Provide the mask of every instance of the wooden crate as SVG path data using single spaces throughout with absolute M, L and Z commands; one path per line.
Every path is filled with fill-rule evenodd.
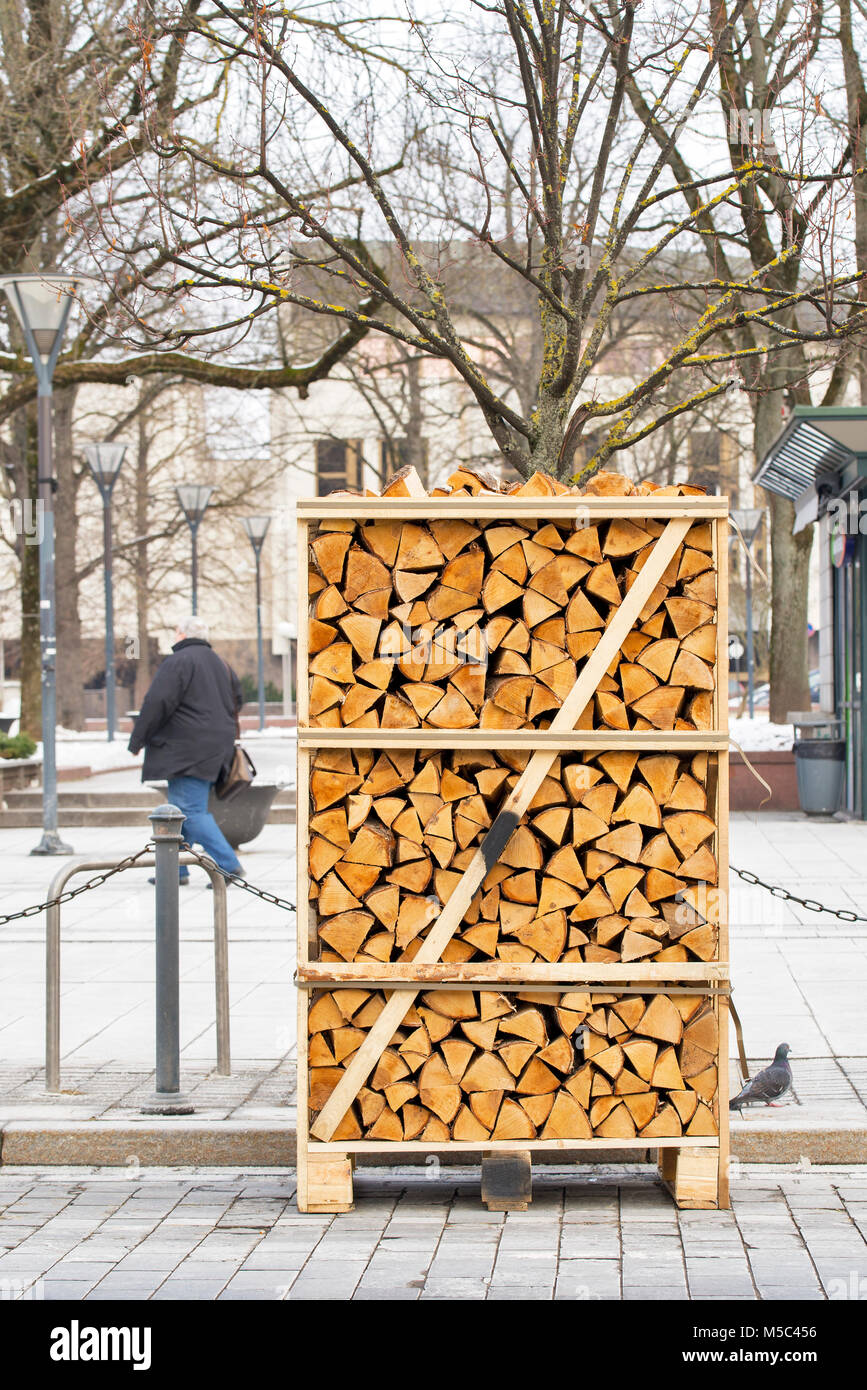
M 589 1010 L 582 1023 L 596 1052 L 603 1049 L 587 1018 L 607 1011 L 612 1047 L 618 1047 L 619 1007 L 633 1020 L 638 998 L 667 1010 L 690 1006 L 706 1032 L 710 1018 L 719 1058 L 727 1058 L 728 939 L 726 913 L 728 850 L 726 499 L 670 495 L 640 497 L 548 497 L 362 498 L 343 496 L 299 502 L 299 555 L 324 556 L 326 573 L 315 579 L 312 608 L 306 569 L 302 573 L 299 622 L 298 846 L 299 902 L 304 889 L 314 894 L 306 917 L 299 909 L 298 975 L 299 985 L 298 1203 L 301 1210 L 345 1210 L 351 1205 L 353 1156 L 373 1152 L 444 1151 L 464 1149 L 484 1154 L 526 1155 L 538 1149 L 557 1149 L 585 1157 L 601 1147 L 660 1151 L 660 1174 L 681 1206 L 727 1206 L 728 1105 L 726 1064 L 719 1065 L 716 1085 L 701 1102 L 698 1121 L 680 1118 L 676 1105 L 662 1096 L 650 1121 L 638 1126 L 650 1107 L 639 1101 L 596 1104 L 596 1124 L 583 1125 L 576 1107 L 567 1103 L 568 1082 L 582 1094 L 581 1066 L 589 1066 L 602 1094 L 604 1068 L 566 1050 L 574 1043 L 555 1027 L 562 996 L 579 993 L 608 998 L 610 1002 Z M 375 566 L 367 573 L 359 542 L 364 527 L 373 522 L 388 529 L 377 533 L 376 545 L 384 559 L 402 554 L 411 561 L 405 572 L 410 576 L 437 560 L 424 538 L 439 537 L 439 568 L 424 576 L 431 593 L 449 589 L 442 576 L 454 559 L 445 543 L 455 529 L 437 525 L 445 521 L 482 529 L 488 562 L 509 527 L 524 526 L 528 544 L 521 547 L 536 565 L 529 578 L 551 565 L 534 536 L 553 544 L 584 531 L 575 548 L 589 552 L 588 529 L 619 547 L 632 543 L 625 523 L 639 531 L 641 561 L 612 566 L 621 602 L 607 602 L 602 625 L 593 629 L 593 643 L 576 638 L 560 671 L 546 687 L 557 698 L 549 702 L 532 693 L 541 682 L 532 682 L 524 706 L 509 697 L 518 717 L 504 719 L 487 697 L 502 686 L 502 677 L 487 668 L 481 684 L 476 671 L 459 681 L 464 703 L 451 699 L 448 672 L 457 652 L 444 636 L 444 651 L 435 646 L 450 621 L 440 621 L 432 643 L 429 633 L 408 651 L 396 649 L 392 677 L 372 702 L 366 695 L 350 702 L 356 716 L 350 728 L 343 725 L 340 714 L 359 664 L 366 664 L 361 678 L 381 679 L 374 667 L 390 610 L 396 607 L 410 629 L 418 614 L 417 602 L 390 603 L 398 594 L 393 589 L 368 601 L 364 585 L 382 579 Z M 502 1016 L 509 1019 L 529 1008 L 542 1017 L 549 1048 L 568 1069 L 559 1073 L 544 1060 L 538 1065 L 559 1080 L 551 1116 L 544 1113 L 551 1090 L 538 1092 L 531 1102 L 521 1090 L 523 1071 L 515 1079 L 515 1092 L 502 1095 L 503 1122 L 487 1131 L 472 1107 L 489 1119 L 491 1106 L 463 1094 L 451 1122 L 466 1139 L 427 1122 L 416 1134 L 420 1109 L 396 1064 L 393 1097 L 399 1110 L 409 1105 L 399 1136 L 391 1105 L 386 1116 L 375 1116 L 378 1088 L 387 1084 L 386 1069 L 414 1029 L 402 1023 L 408 1013 L 411 1022 L 421 994 L 434 1014 L 436 1001 L 471 1000 L 480 1015 L 480 1000 L 507 1000 Z M 423 849 L 432 862 L 427 882 L 398 873 L 398 894 L 388 876 L 396 869 L 387 847 L 379 874 L 350 878 L 359 891 L 349 903 L 340 873 L 331 873 L 335 862 L 350 876 L 338 850 L 354 854 L 361 832 L 376 845 L 396 840 L 387 823 L 398 801 L 410 808 L 410 784 L 430 785 L 432 764 L 437 779 L 448 773 L 448 792 L 457 810 L 444 816 L 456 845 L 451 860 L 447 843 L 438 860 L 439 836 L 429 834 Z M 520 899 L 521 891 L 552 909 L 524 922 L 513 909 L 497 918 L 499 932 L 478 917 L 479 885 L 505 872 L 501 861 L 526 833 L 534 863 L 526 870 L 527 884 L 503 880 Z M 716 616 L 713 650 L 709 652 L 707 632 L 697 645 L 697 665 L 682 661 L 678 676 L 685 682 L 673 716 L 666 658 L 671 652 L 674 670 L 688 632 L 681 635 L 676 623 L 690 624 L 681 601 L 708 604 L 708 624 Z M 568 873 L 557 879 L 557 850 L 562 865 L 573 850 L 593 869 L 599 916 L 593 916 L 568 892 Z M 484 760 L 489 766 L 491 794 L 487 818 L 460 799 L 476 794 L 461 787 L 462 769 L 479 767 Z M 641 642 L 670 643 L 657 664 L 658 699 L 642 706 L 640 656 Z M 476 1052 L 469 1054 L 459 1018 L 446 1048 L 455 1068 L 480 1062 L 488 1029 L 477 1030 Z M 524 607 L 525 592 L 502 606 L 514 615 L 520 637 L 521 614 L 535 619 L 528 651 L 538 666 L 535 627 L 546 624 L 545 605 Z M 583 593 L 582 582 L 592 571 L 595 588 L 605 590 L 610 576 L 565 563 L 553 566 L 568 581 L 568 601 Z M 342 846 L 321 835 L 323 812 L 334 807 L 356 819 Z M 371 810 L 373 793 L 358 791 L 376 768 L 389 768 L 394 787 L 379 798 L 384 824 Z M 328 615 L 347 624 L 329 637 L 320 618 L 307 623 L 326 587 L 329 607 L 337 610 L 344 594 L 351 600 L 344 613 Z M 593 816 L 607 806 L 606 836 L 622 831 L 614 840 L 588 833 L 600 828 L 584 814 L 582 777 L 589 781 Z M 437 706 L 436 680 L 444 681 L 444 717 L 456 717 L 465 727 L 436 727 L 425 715 Z M 687 870 L 666 897 L 666 875 L 677 880 L 674 863 L 656 862 L 664 841 L 678 846 L 678 866 Z M 591 797 L 602 767 L 606 780 L 614 767 L 624 780 L 612 797 Z M 571 787 L 568 803 L 547 803 L 542 791 L 567 777 Z M 396 835 L 404 854 L 418 820 L 409 815 Z M 684 562 L 683 544 L 690 527 L 704 549 Z M 533 591 L 554 602 L 561 598 L 554 575 Z M 690 599 L 690 574 L 677 578 L 683 570 L 700 570 L 700 598 Z M 379 889 L 384 922 L 369 910 L 366 894 Z M 358 613 L 359 590 L 374 622 L 345 623 Z M 610 691 L 612 671 L 618 672 L 623 700 L 598 698 Z M 660 821 L 645 793 L 633 794 L 637 785 L 659 792 Z M 436 1060 L 424 1075 L 440 1083 L 426 1088 L 431 1094 L 445 1085 Z M 518 1111 L 522 1095 L 536 1119 L 531 1125 L 523 1125 Z M 458 582 L 479 580 L 478 555 Z M 614 920 L 628 902 L 628 926 L 621 931 Z M 669 727 L 657 727 L 634 709 L 635 704 Z M 414 799 L 425 809 L 437 806 L 421 790 Z M 431 606 L 436 613 L 461 600 L 435 600 Z M 478 653 L 460 650 L 468 666 L 478 665 Z M 407 910 L 404 924 L 387 921 L 392 913 Z M 506 1053 L 517 1066 L 522 1049 L 511 1047 Z M 688 1094 L 676 1098 L 685 1115 L 691 1102 Z M 535 1068 L 540 1085 L 551 1086 L 551 1077 Z M 716 674 L 711 692 L 701 666 Z M 310 684 L 316 690 L 315 713 L 310 717 Z M 435 1096 L 447 1115 L 453 1099 Z M 557 612 L 546 632 L 559 636 Z M 592 887 L 586 877 L 578 898 L 586 898 Z M 588 858 L 588 850 L 602 837 L 604 846 Z M 633 757 L 641 775 L 631 779 L 629 768 Z M 367 1124 L 362 1118 L 358 1092 L 363 1091 Z M 414 1053 L 415 1074 L 421 1075 L 424 1065 Z M 625 661 L 629 669 L 629 689 L 620 671 Z M 719 866 L 716 875 L 708 868 L 707 853 Z M 309 852 L 314 856 L 314 873 L 306 873 Z M 634 1049 L 647 1067 L 648 1049 Z M 500 532 L 490 545 L 487 533 L 496 526 Z M 418 901 L 432 900 L 419 918 Z M 544 846 L 543 856 L 532 848 L 532 839 Z M 313 658 L 309 658 L 308 633 L 313 633 Z M 665 804 L 677 786 L 674 809 Z M 311 811 L 311 789 L 321 809 Z M 319 897 L 330 906 L 319 916 Z M 380 1069 L 376 1087 L 365 1085 Z M 581 596 L 572 607 L 585 613 Z M 312 1023 L 314 1042 L 311 1054 L 308 1033 Z M 638 635 L 638 627 L 647 625 L 651 634 Z M 417 553 L 410 554 L 410 544 L 422 543 Z M 677 816 L 698 817 L 683 825 Z M 352 1023 L 360 1008 L 361 1028 Z M 695 673 L 695 690 L 685 684 Z M 688 1078 L 678 1090 L 691 1091 Z M 701 553 L 710 558 L 710 569 L 701 560 Z M 468 531 L 474 555 L 476 537 Z M 620 1085 L 632 1085 L 627 1072 Z M 613 1095 L 619 1079 L 610 1077 Z M 442 830 L 442 816 L 431 829 Z M 316 1107 L 308 1113 L 308 1095 Z M 614 1117 L 606 1125 L 606 1108 Z M 524 1181 L 517 1166 L 516 1182 Z

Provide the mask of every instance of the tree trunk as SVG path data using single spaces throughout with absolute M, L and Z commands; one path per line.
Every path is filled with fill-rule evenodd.
M 813 526 L 808 526 L 793 537 L 794 505 L 787 499 L 768 492 L 770 506 L 771 554 L 770 715 L 771 722 L 786 723 L 790 711 L 810 709 L 807 639 L 807 606 L 810 556 L 813 540 Z M 782 392 L 770 392 L 756 399 L 754 435 L 756 461 L 761 461 L 780 429 Z
M 574 467 L 572 458 L 561 460 L 560 456 L 564 438 L 563 401 L 542 386 L 539 392 L 537 404 L 533 414 L 534 436 L 531 452 L 531 465 L 530 472 L 537 471 L 546 473 L 565 482 L 570 480 Z
M 787 723 L 790 710 L 810 710 L 807 638 L 807 600 L 810 556 L 814 529 L 810 525 L 793 537 L 792 530 L 795 514 L 794 503 L 770 493 L 772 574 L 770 665 L 770 721 L 778 723 Z
M 76 497 L 78 483 L 75 474 L 72 435 L 72 417 L 76 393 L 73 388 L 56 393 L 54 404 L 55 465 L 58 487 L 55 499 L 56 605 L 57 635 L 57 722 L 64 727 L 79 730 L 85 728 L 83 655 L 79 607 L 79 588 L 76 564 Z
M 867 176 L 864 163 L 867 144 L 864 117 L 867 112 L 867 95 L 862 68 L 862 59 L 855 41 L 852 23 L 851 0 L 840 0 L 840 48 L 847 95 L 847 119 L 851 151 L 852 184 L 854 217 L 854 247 L 856 268 L 863 275 L 867 269 Z M 860 391 L 860 404 L 867 404 L 867 351 L 859 334 L 856 352 L 856 368 Z

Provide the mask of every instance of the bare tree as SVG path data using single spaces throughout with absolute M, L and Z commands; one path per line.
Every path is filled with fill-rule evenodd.
M 864 327 L 863 279 L 865 272 L 863 209 L 853 248 L 842 230 L 854 183 L 856 208 L 863 179 L 863 147 L 854 126 L 860 101 L 854 56 L 846 58 L 851 130 L 838 139 L 823 107 L 823 60 L 832 54 L 825 32 L 826 7 L 820 3 L 798 11 L 785 0 L 759 7 L 750 3 L 732 22 L 721 0 L 708 0 L 707 11 L 717 67 L 716 115 L 706 116 L 724 136 L 733 196 L 707 207 L 696 186 L 697 166 L 688 146 L 697 122 L 681 121 L 678 139 L 672 142 L 669 125 L 659 123 L 638 83 L 630 85 L 630 97 L 694 210 L 711 273 L 732 286 L 740 276 L 744 286 L 732 301 L 740 310 L 727 325 L 719 355 L 738 368 L 752 403 L 755 458 L 764 457 L 792 404 L 834 404 L 840 397 L 852 364 L 847 351 L 862 339 Z M 807 666 L 807 597 L 812 527 L 792 536 L 794 509 L 788 500 L 768 493 L 771 519 L 773 588 L 771 608 L 771 719 L 785 721 L 789 710 L 809 706 Z M 836 297 L 834 269 L 847 266 L 835 279 L 855 286 L 851 294 Z M 748 308 L 754 294 L 764 297 L 757 313 Z
M 330 5 L 315 51 L 294 18 L 254 2 L 241 7 L 215 0 L 218 24 L 189 19 L 209 63 L 232 61 L 245 98 L 219 156 L 205 153 L 179 122 L 170 141 L 159 142 L 159 255 L 180 275 L 193 303 L 221 290 L 249 295 L 250 317 L 287 303 L 345 326 L 363 326 L 448 363 L 472 394 L 503 457 L 523 473 L 538 467 L 568 477 L 571 448 L 588 428 L 598 433 L 590 469 L 726 389 L 734 364 L 756 359 L 758 347 L 741 332 L 747 327 L 774 361 L 794 352 L 803 371 L 804 344 L 836 344 L 862 322 L 856 270 L 834 273 L 829 245 L 809 281 L 783 285 L 745 258 L 729 256 L 710 277 L 697 255 L 685 280 L 668 273 L 687 245 L 698 251 L 709 230 L 722 250 L 726 239 L 712 219 L 716 208 L 761 204 L 767 180 L 798 190 L 806 237 L 825 214 L 824 191 L 845 178 L 843 168 L 767 167 L 750 152 L 709 173 L 670 176 L 679 132 L 706 93 L 713 93 L 751 7 L 747 0 L 703 18 L 675 3 L 645 18 L 634 0 L 578 9 L 565 0 L 534 5 L 468 3 L 432 36 L 415 24 L 396 61 L 353 36 L 346 6 Z M 541 336 L 541 354 L 527 402 L 498 389 L 450 291 L 449 270 L 460 255 L 471 273 L 489 256 L 510 273 L 512 294 L 534 298 Z M 617 314 L 662 296 L 680 329 L 676 343 L 612 400 L 600 396 L 595 368 Z M 214 220 L 210 207 L 174 195 L 170 177 L 182 168 L 218 173 L 229 231 L 196 246 Z M 318 191 L 301 194 L 296 181 L 299 148 L 305 141 L 331 172 Z M 206 330 L 187 323 L 169 328 L 162 340 L 190 346 Z M 399 138 L 412 155 L 397 174 L 387 172 L 387 149 Z M 311 268 L 331 278 L 331 297 L 308 293 Z M 436 164 L 424 163 L 426 127 L 436 128 Z M 804 58 L 784 34 L 785 62 L 802 70 Z M 473 64 L 482 43 L 496 61 Z M 450 186 L 441 187 L 444 160 L 451 172 Z
M 37 271 L 55 267 L 99 272 L 105 261 L 104 235 L 117 217 L 135 241 L 147 222 L 141 213 L 147 194 L 147 166 L 154 143 L 169 139 L 175 122 L 187 121 L 201 131 L 219 123 L 219 111 L 229 98 L 227 65 L 211 68 L 188 53 L 194 23 L 207 24 L 202 0 L 141 12 L 134 0 L 107 0 L 96 12 L 87 0 L 0 0 L 0 270 Z M 68 444 L 74 387 L 90 382 L 122 385 L 131 377 L 169 374 L 229 385 L 293 384 L 303 390 L 357 341 L 364 328 L 349 328 L 331 340 L 321 362 L 273 363 L 264 381 L 260 367 L 157 351 L 131 356 L 119 350 L 114 321 L 115 268 L 87 292 L 87 314 L 74 325 L 56 371 L 57 407 L 55 424 L 58 465 L 58 572 L 69 578 L 71 586 L 59 585 L 58 658 L 63 719 L 79 719 L 66 695 L 80 686 L 73 558 L 75 547 L 75 474 Z M 0 423 L 7 425 L 4 494 L 25 501 L 36 497 L 35 423 L 31 413 L 37 387 L 17 326 L 4 305 L 0 311 Z M 22 724 L 38 729 L 40 700 L 37 549 L 20 541 Z M 123 270 L 126 295 L 135 296 L 165 261 L 158 250 L 137 241 L 141 265 Z M 140 312 L 165 317 L 168 303 L 163 294 Z
M 724 394 L 737 368 L 756 397 L 757 444 L 784 402 L 864 327 L 858 268 L 839 240 L 836 219 L 851 186 L 851 155 L 815 140 L 803 119 L 783 150 L 758 148 L 749 128 L 727 142 L 725 120 L 776 90 L 804 103 L 822 38 L 812 10 L 802 22 L 785 0 L 765 26 L 751 0 L 712 0 L 698 12 L 676 0 L 646 11 L 634 0 L 589 4 L 467 0 L 436 24 L 400 25 L 344 0 L 304 13 L 215 0 L 207 12 L 196 2 L 172 12 L 144 3 L 134 30 L 140 53 L 135 112 L 128 125 L 105 77 L 100 84 L 100 112 L 127 157 L 119 174 L 106 152 L 78 160 L 65 210 L 80 249 L 98 250 L 107 292 L 58 370 L 58 382 L 120 382 L 129 373 L 172 371 L 224 385 L 310 387 L 372 333 L 448 366 L 470 394 L 503 461 L 523 474 L 537 467 L 569 478 L 576 449 L 584 475 Z M 625 388 L 606 396 L 599 365 L 619 324 L 658 305 L 676 327 L 673 341 L 646 358 Z M 330 324 L 332 337 L 312 358 L 300 333 L 263 353 L 259 332 L 271 312 L 287 305 Z M 506 381 L 496 345 L 513 302 L 532 304 L 536 322 L 520 381 Z M 502 305 L 467 316 L 454 280 L 482 278 L 489 263 L 509 278 Z M 721 108 L 720 157 L 697 161 L 685 135 L 705 99 Z M 804 556 L 781 542 L 778 560 L 790 624 L 799 621 Z M 0 413 L 26 401 L 33 386 L 21 380 L 0 404 Z M 106 346 L 120 339 L 136 350 L 135 360 Z M 311 292 L 311 277 L 326 277 L 328 293 Z

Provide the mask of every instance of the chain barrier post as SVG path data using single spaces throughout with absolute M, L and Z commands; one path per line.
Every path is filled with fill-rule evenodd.
M 60 1081 L 60 905 L 55 900 L 46 910 L 46 1041 L 45 1045 L 46 1065 L 45 1091 L 54 1094 L 61 1091 Z M 65 882 L 66 874 L 65 869 L 53 878 L 48 898 L 55 898 L 55 884 L 60 880 L 61 886 Z
M 156 1036 L 155 1093 L 142 1108 L 145 1114 L 191 1114 L 195 1107 L 180 1093 L 179 1036 L 179 855 L 182 838 L 183 812 L 171 804 L 162 804 L 147 817 L 153 828 L 155 863 Z

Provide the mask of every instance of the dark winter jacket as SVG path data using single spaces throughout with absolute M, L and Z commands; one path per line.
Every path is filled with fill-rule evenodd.
M 236 733 L 236 716 L 243 702 L 240 683 L 237 677 L 205 640 L 186 638 L 175 645 L 159 667 L 142 704 L 128 746 L 133 755 L 145 747 L 142 781 L 164 780 L 176 776 L 193 776 L 213 784 L 231 761 Z

